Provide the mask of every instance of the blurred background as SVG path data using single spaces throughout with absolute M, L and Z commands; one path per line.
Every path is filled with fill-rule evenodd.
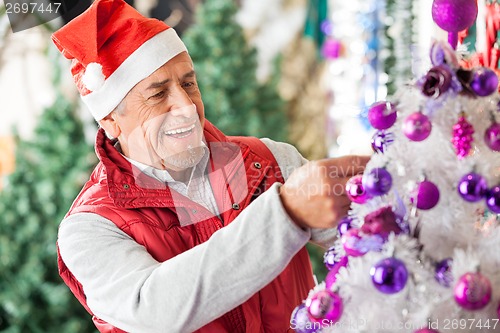
M 376 101 L 386 99 L 399 87 L 428 70 L 428 49 L 433 38 L 442 39 L 446 37 L 431 18 L 431 0 L 177 0 L 127 0 L 145 15 L 160 19 L 176 29 L 186 43 L 194 62 L 205 105 L 207 118 L 228 134 L 253 135 L 293 143 L 308 160 L 351 154 L 371 154 L 370 138 L 373 134 L 366 119 L 367 107 Z M 14 33 L 2 1 L 0 4 L 0 332 L 96 332 L 88 316 L 57 275 L 56 244 L 57 226 L 96 162 L 92 147 L 97 125 L 80 101 L 69 71 L 69 62 L 60 56 L 50 40 L 51 33 L 89 6 L 90 0 L 75 0 L 73 10 L 50 22 Z M 480 25 L 462 37 L 468 39 L 471 51 L 480 52 L 485 42 Z M 322 281 L 326 272 L 322 262 L 323 250 L 311 245 L 309 249 L 318 280 Z M 480 0 L 480 15 L 484 15 L 485 2 Z

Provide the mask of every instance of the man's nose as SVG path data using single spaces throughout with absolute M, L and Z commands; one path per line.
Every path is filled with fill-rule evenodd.
M 188 110 L 193 106 L 193 102 L 187 92 L 180 86 L 176 86 L 170 98 L 171 103 L 169 108 L 169 112 L 176 113 L 182 112 L 183 113 L 179 115 L 185 115 L 186 110 Z

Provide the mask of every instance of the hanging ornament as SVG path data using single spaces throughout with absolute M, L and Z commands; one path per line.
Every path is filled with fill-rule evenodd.
M 321 53 L 325 59 L 329 59 L 331 60 L 339 58 L 341 53 L 342 45 L 340 41 L 332 37 L 328 37 L 323 43 L 322 47 L 321 48 Z
M 394 134 L 389 132 L 383 131 L 377 131 L 373 136 L 371 140 L 371 145 L 374 152 L 383 154 L 387 149 L 387 148 L 394 140 Z
M 466 157 L 470 154 L 472 150 L 472 146 L 474 130 L 473 126 L 467 121 L 463 112 L 459 116 L 458 122 L 453 126 L 453 134 L 452 143 L 454 147 L 456 154 L 459 159 L 462 159 Z
M 374 168 L 367 173 L 365 172 L 362 177 L 362 184 L 365 191 L 371 196 L 380 196 L 388 193 L 392 186 L 392 177 L 390 173 L 384 168 Z
M 499 214 L 500 214 L 500 184 L 495 186 L 489 190 L 486 196 L 486 203 L 489 210 L 494 213 Z
M 419 142 L 425 140 L 430 134 L 432 129 L 432 125 L 428 117 L 421 112 L 415 112 L 406 117 L 403 123 L 403 132 L 410 140 Z
M 487 277 L 478 272 L 473 274 L 469 272 L 461 276 L 455 286 L 454 291 L 455 300 L 459 306 L 467 310 L 478 310 L 483 308 L 490 302 L 492 294 L 492 289 L 491 284 Z
M 473 71 L 473 78 L 471 82 L 470 81 L 470 86 L 473 92 L 478 96 L 483 97 L 488 96 L 492 94 L 497 91 L 499 82 L 497 75 L 494 71 L 486 67 L 482 67 Z
M 352 177 L 347 181 L 346 186 L 346 192 L 348 197 L 351 201 L 355 203 L 362 204 L 369 200 L 371 197 L 364 189 L 362 183 L 362 175 L 357 175 Z
M 339 260 L 335 250 L 335 248 L 336 247 L 332 246 L 325 252 L 323 258 L 323 262 L 328 270 L 331 270 L 338 261 Z
M 390 233 L 398 234 L 402 232 L 400 225 L 403 219 L 401 216 L 396 215 L 391 206 L 386 206 L 366 215 L 364 218 L 364 222 L 360 229 L 363 234 L 370 235 L 377 235 L 381 236 L 386 241 Z
M 492 150 L 498 152 L 500 152 L 500 124 L 496 122 L 493 122 L 491 126 L 486 129 L 484 137 L 485 142 L 488 147 Z
M 486 179 L 482 176 L 476 173 L 469 173 L 462 177 L 459 182 L 457 189 L 459 194 L 465 201 L 472 202 L 477 202 L 484 198 L 486 194 L 487 190 L 487 184 Z
M 327 289 L 316 292 L 313 296 L 306 300 L 306 306 L 311 320 L 317 322 L 326 323 L 330 325 L 338 321 L 342 315 L 343 309 L 343 304 L 342 300 L 339 295 Z
M 333 266 L 329 271 L 325 278 L 325 286 L 327 289 L 331 289 L 331 288 L 335 282 L 339 271 L 342 267 L 347 267 L 348 261 L 348 257 L 344 256 L 337 262 Z
M 368 249 L 362 246 L 362 238 L 360 234 L 360 230 L 354 228 L 349 230 L 342 236 L 341 240 L 343 247 L 345 251 L 348 256 L 356 257 L 361 256 L 367 253 Z
M 478 13 L 478 9 L 476 0 L 434 0 L 432 7 L 432 17 L 434 21 L 439 27 L 448 32 L 448 41 L 455 50 L 458 42 L 458 32 L 464 30 L 472 25 L 476 19 Z
M 303 303 L 295 308 L 291 315 L 290 324 L 296 333 L 314 333 L 318 332 L 320 328 L 311 321 L 308 314 L 308 310 L 305 304 Z
M 372 126 L 376 129 L 381 130 L 385 130 L 393 126 L 396 121 L 397 117 L 397 111 L 395 105 L 389 102 L 383 101 L 379 101 L 370 106 L 368 113 L 368 120 Z
M 344 235 L 348 230 L 352 228 L 352 220 L 350 217 L 346 216 L 339 221 L 339 222 L 337 226 L 337 229 L 340 236 Z
M 451 266 L 453 262 L 452 258 L 447 258 L 437 263 L 435 269 L 435 278 L 437 282 L 441 285 L 445 287 L 450 287 L 451 283 L 453 279 L 451 272 Z
M 408 272 L 404 263 L 400 260 L 391 256 L 390 258 L 386 258 L 380 261 L 370 269 L 370 274 L 372 278 L 372 281 L 377 290 L 386 294 L 393 294 L 399 292 L 405 287 L 408 277 Z
M 415 204 L 418 209 L 427 210 L 431 209 L 436 206 L 439 200 L 440 194 L 438 187 L 432 182 L 425 180 L 418 184 L 418 185 L 410 197 L 410 201 Z

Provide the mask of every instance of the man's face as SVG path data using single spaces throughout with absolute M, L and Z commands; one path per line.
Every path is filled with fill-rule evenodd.
M 181 171 L 196 165 L 203 155 L 203 149 L 200 145 L 203 137 L 204 109 L 192 62 L 187 53 L 183 52 L 170 60 L 156 71 L 135 86 L 124 99 L 123 104 L 102 121 L 101 125 L 112 135 L 118 138 L 124 155 L 142 163 L 158 168 L 176 171 Z M 109 129 L 110 123 L 114 126 Z

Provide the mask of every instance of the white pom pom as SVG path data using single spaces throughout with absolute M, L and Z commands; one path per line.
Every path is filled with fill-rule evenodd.
M 85 72 L 82 77 L 82 82 L 88 90 L 93 92 L 99 90 L 103 85 L 105 81 L 105 77 L 102 71 L 102 66 L 98 63 L 89 63 L 86 68 Z

